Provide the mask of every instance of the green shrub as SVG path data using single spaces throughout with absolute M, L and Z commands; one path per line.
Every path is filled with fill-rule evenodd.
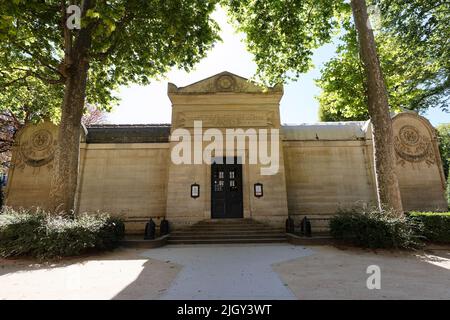
M 331 235 L 335 238 L 354 245 L 367 248 L 414 248 L 422 246 L 420 231 L 422 227 L 419 222 L 410 220 L 404 216 L 398 216 L 390 212 L 385 210 L 381 212 L 377 209 L 371 209 L 361 212 L 353 211 L 341 211 L 330 220 L 330 229 Z
M 447 188 L 446 192 L 447 196 L 448 207 L 450 210 L 450 173 L 447 180 Z
M 410 212 L 409 217 L 413 220 L 418 221 L 423 224 L 423 236 L 429 241 L 435 242 L 450 243 L 450 212 L 439 213 L 437 212 Z
M 6 208 L 0 216 L 0 256 L 5 257 L 28 255 L 44 259 L 68 256 L 76 256 L 92 250 L 107 250 L 116 247 L 124 234 L 124 224 L 120 219 L 111 217 L 106 214 L 99 214 L 93 215 L 83 214 L 73 217 L 49 214 L 41 210 L 30 211 L 22 210 L 16 211 Z

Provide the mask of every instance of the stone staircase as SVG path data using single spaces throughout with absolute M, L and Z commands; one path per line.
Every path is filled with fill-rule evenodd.
M 170 235 L 167 242 L 169 244 L 223 244 L 246 243 L 274 243 L 287 242 L 287 239 L 284 228 L 277 228 L 269 226 L 251 219 L 213 219 L 199 222 L 191 226 L 173 231 Z

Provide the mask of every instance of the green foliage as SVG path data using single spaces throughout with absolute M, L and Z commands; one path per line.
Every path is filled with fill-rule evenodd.
M 448 99 L 450 88 L 450 59 L 448 59 L 448 53 L 450 49 L 450 44 L 448 40 L 450 37 L 450 25 L 447 23 L 450 18 L 450 6 L 447 0 L 398 0 L 394 1 L 384 0 L 373 0 L 373 2 L 378 4 L 382 13 L 384 29 L 397 35 L 403 44 L 405 42 L 414 53 L 410 59 L 415 62 L 417 67 L 428 69 L 431 65 L 436 68 L 429 70 L 435 74 L 435 76 L 430 77 L 429 81 L 423 83 L 423 86 L 428 89 L 430 94 L 419 97 L 412 103 L 417 105 L 428 104 L 438 106 L 448 111 Z M 428 63 L 422 64 L 423 60 Z M 416 79 L 409 79 L 413 81 Z
M 448 57 L 450 30 L 447 22 L 450 17 L 450 6 L 443 1 L 429 0 L 415 0 L 411 1 L 397 0 L 378 0 L 372 2 L 377 2 L 381 10 L 381 28 L 376 33 L 377 49 L 389 95 L 389 103 L 392 111 L 400 111 L 404 109 L 415 110 L 421 114 L 430 108 L 440 108 L 447 112 L 450 89 L 450 66 Z M 322 121 L 365 120 L 369 118 L 367 107 L 367 100 L 365 77 L 360 60 L 356 33 L 352 24 L 347 19 L 343 25 L 344 34 L 340 39 L 336 57 L 327 62 L 322 70 L 321 78 L 316 81 L 323 91 L 319 97 L 320 107 L 319 115 Z M 430 32 L 434 30 L 439 32 Z
M 344 211 L 340 212 L 330 220 L 330 231 L 332 236 L 336 239 L 342 240 L 354 245 L 367 248 L 413 248 L 421 246 L 420 235 L 421 226 L 418 222 L 408 219 L 404 216 L 399 216 L 388 211 L 381 212 L 377 209 L 360 212 L 355 210 L 347 212 Z
M 446 192 L 449 209 L 450 207 L 450 176 L 449 172 L 450 168 L 450 124 L 442 124 L 436 127 L 436 128 L 439 139 L 439 147 L 443 168 L 445 177 L 447 178 L 447 188 Z
M 450 124 L 442 124 L 436 127 L 436 128 L 439 140 L 439 148 L 443 167 L 445 176 L 447 177 L 449 176 L 450 160 Z
M 31 256 L 46 259 L 79 255 L 94 250 L 107 250 L 115 248 L 124 234 L 124 224 L 120 219 L 111 217 L 106 214 L 89 215 L 84 214 L 71 218 L 67 216 L 53 215 L 38 209 L 34 211 L 22 210 L 16 211 L 6 207 L 0 216 L 0 256 L 4 257 L 19 256 Z
M 441 213 L 429 212 L 411 212 L 409 215 L 413 220 L 418 221 L 423 224 L 423 235 L 428 241 L 446 243 L 450 243 L 450 212 Z
M 131 83 L 148 84 L 151 78 L 159 77 L 172 68 L 176 67 L 188 70 L 204 56 L 218 38 L 218 26 L 210 17 L 216 1 L 193 0 L 189 1 L 177 0 L 115 0 L 111 1 L 95 1 L 94 7 L 88 10 L 86 16 L 82 18 L 82 28 L 89 28 L 92 32 L 92 39 L 89 49 L 89 71 L 86 98 L 87 102 L 101 109 L 108 110 L 118 102 L 115 93 L 119 86 Z M 14 113 L 18 110 L 31 109 L 50 116 L 56 121 L 63 100 L 67 72 L 77 71 L 70 69 L 70 62 L 65 59 L 67 52 L 63 28 L 65 21 L 62 15 L 62 7 L 71 4 L 80 5 L 85 1 L 35 0 L 26 1 L 0 1 L 0 110 L 8 110 Z M 71 42 L 75 51 L 80 31 L 70 31 Z
M 447 199 L 449 210 L 450 208 L 450 175 L 448 175 L 447 182 L 447 189 L 446 191 L 447 195 Z
M 350 12 L 350 6 L 341 0 L 332 1 L 324 0 L 289 1 L 277 0 L 270 1 L 264 0 L 223 0 L 222 3 L 227 6 L 229 14 L 237 23 L 238 30 L 246 33 L 246 41 L 248 50 L 253 54 L 258 67 L 257 72 L 260 81 L 271 84 L 277 84 L 289 79 L 297 78 L 300 74 L 309 70 L 312 65 L 312 50 L 330 41 L 333 33 L 337 30 L 342 12 Z

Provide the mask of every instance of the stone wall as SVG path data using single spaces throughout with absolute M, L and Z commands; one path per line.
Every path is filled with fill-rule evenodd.
M 6 190 L 6 205 L 14 207 L 40 207 L 47 210 L 50 205 L 49 196 L 53 165 L 54 154 L 58 141 L 58 128 L 50 122 L 46 122 L 38 125 L 28 125 L 21 130 L 16 136 L 15 144 L 12 154 L 12 166 L 9 172 L 8 184 Z
M 373 161 L 370 132 L 363 128 L 364 123 L 352 124 L 324 124 L 313 126 L 304 125 L 285 127 L 283 144 L 286 173 L 286 185 L 289 213 L 297 223 L 305 216 L 314 219 L 312 223 L 315 231 L 323 231 L 327 229 L 328 219 L 340 209 L 345 209 L 376 204 L 375 183 L 373 172 Z
M 340 209 L 348 209 L 360 206 L 376 205 L 376 185 L 374 172 L 373 149 L 370 127 L 363 123 L 323 123 L 314 125 L 284 126 L 284 153 L 289 214 L 296 218 L 297 222 L 305 216 L 315 219 L 329 218 Z M 435 132 L 429 121 L 413 112 L 404 112 L 393 117 L 394 138 L 395 138 L 396 169 L 399 181 L 404 210 L 447 210 L 445 198 L 445 181 Z M 316 230 L 326 229 L 327 220 L 318 220 L 312 223 L 316 225 Z
M 280 126 L 279 103 L 283 93 L 282 87 L 262 88 L 238 76 L 225 72 L 185 87 L 178 87 L 169 83 L 169 97 L 172 103 L 172 135 L 174 130 L 181 129 L 189 132 L 193 140 L 199 138 L 202 142 L 202 137 L 194 134 L 194 121 L 202 120 L 203 131 L 213 128 L 225 136 L 226 128 L 241 128 L 245 133 L 237 135 L 247 137 L 245 146 L 229 148 L 225 146 L 212 157 L 219 157 L 229 156 L 229 151 L 234 151 L 234 156 L 240 156 L 243 161 L 242 171 L 243 177 L 243 218 L 251 218 L 282 227 L 287 217 L 287 203 L 284 164 L 282 151 L 280 155 L 278 174 L 264 176 L 260 173 L 261 165 L 249 163 L 249 151 L 247 129 L 259 130 L 264 129 L 269 130 L 274 129 L 279 130 Z M 167 198 L 167 218 L 176 227 L 211 218 L 211 166 L 207 164 L 190 165 L 186 164 L 176 165 L 169 161 L 168 191 Z M 257 181 L 264 184 L 264 196 L 260 198 L 254 197 L 253 186 Z M 200 197 L 195 199 L 190 197 L 190 186 L 197 182 L 200 186 Z M 203 150 L 211 141 L 206 141 L 202 143 Z M 177 143 L 171 142 L 171 151 Z
M 326 229 L 327 219 L 340 210 L 376 204 L 376 188 L 371 127 L 369 122 L 322 123 L 280 126 L 279 102 L 283 94 L 282 86 L 264 88 L 231 73 L 225 72 L 185 87 L 178 87 L 169 83 L 168 94 L 173 106 L 172 125 L 101 125 L 91 128 L 82 136 L 80 148 L 79 182 L 76 197 L 76 212 L 102 211 L 125 217 L 128 232 L 142 232 L 146 221 L 151 217 L 157 220 L 165 215 L 175 227 L 211 218 L 211 167 L 208 163 L 174 165 L 170 156 L 176 142 L 170 142 L 169 137 L 177 128 L 189 132 L 193 140 L 201 135 L 194 132 L 194 121 L 202 120 L 203 130 L 213 129 L 222 134 L 229 128 L 280 130 L 280 144 L 279 171 L 273 175 L 262 175 L 260 164 L 249 164 L 248 144 L 234 147 L 236 154 L 245 160 L 242 167 L 243 185 L 243 216 L 281 226 L 289 214 L 299 220 L 305 216 L 316 219 L 313 225 L 316 231 Z M 414 113 L 406 112 L 393 117 L 396 165 L 405 210 L 446 210 L 445 181 L 434 129 L 426 119 Z M 54 152 L 58 142 L 56 126 L 50 123 L 27 126 L 18 133 L 8 182 L 6 204 L 15 207 L 48 207 Z M 255 197 L 252 186 L 258 182 L 264 185 L 264 197 Z M 190 197 L 190 186 L 194 183 L 200 184 L 200 197 L 195 199 Z M 211 157 L 229 156 L 225 146 Z M 201 142 L 205 148 L 212 141 L 207 139 Z
M 404 112 L 393 117 L 394 141 L 394 145 L 397 163 L 397 171 L 403 204 L 405 210 L 447 210 L 447 203 L 445 197 L 445 191 L 446 185 L 435 130 L 429 122 L 429 121 L 413 112 Z
M 168 143 L 149 143 L 145 144 L 135 143 L 126 143 L 124 144 L 81 144 L 80 174 L 81 173 L 78 191 L 78 212 L 89 212 L 102 211 L 115 215 L 122 216 L 127 220 L 127 232 L 142 231 L 146 221 L 151 217 L 157 220 L 166 214 L 167 174 L 169 160 Z

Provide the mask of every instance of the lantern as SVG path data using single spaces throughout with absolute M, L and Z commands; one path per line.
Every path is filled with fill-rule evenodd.
M 254 196 L 258 198 L 262 197 L 263 195 L 263 184 L 259 183 L 255 183 L 254 186 Z
M 200 195 L 200 185 L 196 183 L 195 183 L 191 185 L 191 197 L 195 199 L 199 197 Z

